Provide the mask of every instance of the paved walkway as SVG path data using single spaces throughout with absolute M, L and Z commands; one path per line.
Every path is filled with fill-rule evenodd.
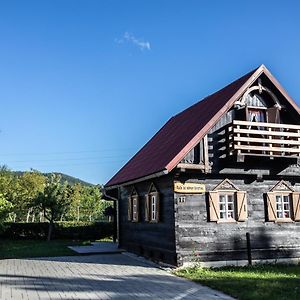
M 224 300 L 228 300 L 232 298 L 208 288 L 197 284 L 174 276 L 165 271 L 150 265 L 143 261 L 137 260 L 125 254 L 112 254 L 108 255 L 75 256 L 52 258 L 26 259 L 14 259 L 0 260 L 0 299 L 32 300 L 39 299 L 133 299 L 158 299 L 179 300 L 183 299 Z
M 108 242 L 92 242 L 91 245 L 87 246 L 69 246 L 70 249 L 80 254 L 106 254 L 119 253 L 123 252 L 122 250 L 118 248 L 118 243 Z

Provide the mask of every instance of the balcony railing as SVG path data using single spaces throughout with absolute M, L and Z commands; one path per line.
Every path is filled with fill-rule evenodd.
M 300 125 L 254 122 L 234 120 L 229 128 L 229 154 L 231 155 L 236 154 L 242 156 L 248 155 L 253 156 L 282 157 L 289 158 L 300 158 Z

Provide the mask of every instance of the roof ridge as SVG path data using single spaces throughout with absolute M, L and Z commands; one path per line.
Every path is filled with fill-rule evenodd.
M 254 80 L 253 75 L 258 76 L 264 68 L 261 66 L 249 72 L 238 79 L 230 83 L 214 93 L 204 98 L 170 118 L 164 125 L 111 179 L 107 182 L 105 186 L 113 186 L 148 176 L 159 172 L 165 170 L 169 172 L 174 168 L 183 155 L 187 153 L 188 149 L 194 145 L 202 133 L 212 126 L 212 121 L 222 113 L 228 109 L 228 102 L 234 98 L 243 88 Z
M 206 96 L 200 100 L 199 100 L 190 106 L 178 113 L 172 116 L 175 117 L 176 117 L 182 113 L 183 113 L 188 110 L 192 109 L 193 107 L 197 105 L 201 102 L 208 100 L 210 100 L 210 97 L 217 94 L 227 88 L 231 85 L 235 84 L 238 81 L 242 79 L 242 78 L 254 73 L 260 68 L 265 68 L 265 67 L 262 63 L 260 66 L 256 68 L 239 78 L 235 80 L 224 86 L 215 92 L 212 93 Z

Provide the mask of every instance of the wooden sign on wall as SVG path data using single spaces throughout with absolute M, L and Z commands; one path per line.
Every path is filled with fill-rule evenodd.
M 195 194 L 205 193 L 205 186 L 204 184 L 196 183 L 188 183 L 174 182 L 174 192 L 178 193 Z

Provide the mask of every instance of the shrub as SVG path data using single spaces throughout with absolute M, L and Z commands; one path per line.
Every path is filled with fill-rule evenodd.
M 63 221 L 54 223 L 53 239 L 87 239 L 94 240 L 109 237 L 113 235 L 113 223 L 105 222 L 72 222 Z M 6 223 L 6 229 L 1 233 L 1 237 L 13 239 L 46 239 L 47 236 L 49 223 Z

